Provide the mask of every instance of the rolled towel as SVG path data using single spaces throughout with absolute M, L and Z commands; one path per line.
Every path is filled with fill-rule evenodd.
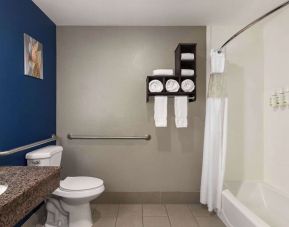
M 155 69 L 157 70 L 153 70 L 153 74 L 154 76 L 163 75 L 170 75 L 168 76 L 174 75 L 174 73 L 173 69 Z
M 167 97 L 165 96 L 155 96 L 154 109 L 154 114 L 155 126 L 158 127 L 167 127 Z
M 187 96 L 176 96 L 174 99 L 175 117 L 175 123 L 177 128 L 185 128 L 188 126 L 187 117 L 187 106 L 188 100 Z
M 194 60 L 195 56 L 193 53 L 182 53 L 181 56 L 181 60 Z
M 163 91 L 164 87 L 161 81 L 159 80 L 153 80 L 149 82 L 149 91 L 152 92 L 159 92 Z
M 172 79 L 169 79 L 166 83 L 166 90 L 169 92 L 176 92 L 180 89 L 180 85 L 179 84 L 176 80 Z
M 194 70 L 190 69 L 181 69 L 181 75 L 184 76 L 194 76 L 195 72 Z
M 190 79 L 187 79 L 183 81 L 182 80 L 181 87 L 184 92 L 190 92 L 194 91 L 195 87 L 195 86 L 194 82 Z

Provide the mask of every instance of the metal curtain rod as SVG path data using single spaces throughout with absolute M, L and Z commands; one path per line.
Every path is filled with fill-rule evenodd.
M 22 146 L 9 150 L 5 151 L 0 151 L 0 157 L 3 156 L 11 155 L 12 154 L 29 149 L 42 145 L 47 143 L 56 141 L 57 140 L 57 136 L 56 135 L 52 135 L 51 138 L 43 140 L 37 142 Z
M 221 51 L 233 40 L 241 34 L 253 26 L 267 17 L 271 15 L 277 11 L 283 8 L 288 5 L 289 5 L 289 1 L 287 1 L 272 10 L 268 12 L 262 16 L 258 18 L 246 26 L 236 33 L 231 37 L 219 48 L 219 52 L 223 52 Z
M 96 136 L 80 135 L 76 135 L 68 134 L 67 137 L 68 139 L 72 140 L 76 139 L 81 140 L 108 140 L 112 139 L 121 140 L 149 140 L 151 139 L 151 135 L 139 136 L 116 136 L 112 137 L 104 136 Z

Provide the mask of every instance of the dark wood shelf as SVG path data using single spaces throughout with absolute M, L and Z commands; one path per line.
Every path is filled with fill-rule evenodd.
M 146 83 L 146 102 L 150 101 L 149 100 L 149 97 L 160 96 L 166 96 L 170 97 L 179 96 L 188 96 L 188 98 L 189 102 L 193 102 L 196 101 L 196 90 L 197 86 L 196 81 L 197 76 L 196 65 L 196 44 L 192 43 L 180 43 L 177 47 L 175 51 L 175 75 L 173 76 L 169 75 L 147 76 Z M 180 87 L 183 80 L 190 79 L 194 82 L 195 86 L 195 87 L 194 91 L 190 92 L 185 92 L 180 88 L 178 92 L 170 92 L 166 91 L 165 85 L 167 80 L 169 80 L 170 79 L 174 79 L 179 82 Z M 149 89 L 149 83 L 153 80 L 157 80 L 161 81 L 164 87 L 163 91 L 161 92 L 150 92 Z M 184 53 L 193 53 L 194 55 L 194 59 L 192 60 L 181 60 L 181 54 Z M 193 76 L 181 76 L 181 70 L 183 69 L 191 69 L 195 72 Z

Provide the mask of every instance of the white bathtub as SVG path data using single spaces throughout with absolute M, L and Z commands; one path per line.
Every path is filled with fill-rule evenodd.
M 222 209 L 219 216 L 228 227 L 289 227 L 289 197 L 270 186 L 262 182 L 231 182 L 226 184 L 226 188 L 222 194 Z

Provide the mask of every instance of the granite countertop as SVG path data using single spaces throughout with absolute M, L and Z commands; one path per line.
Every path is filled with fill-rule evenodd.
M 60 167 L 40 167 L 24 166 L 18 167 L 13 166 L 9 167 L 0 167 L 0 182 L 4 182 L 9 185 L 7 189 L 0 197 L 0 227 L 6 227 L 13 226 L 29 213 L 32 210 L 38 205 L 50 194 L 59 187 L 60 177 Z

